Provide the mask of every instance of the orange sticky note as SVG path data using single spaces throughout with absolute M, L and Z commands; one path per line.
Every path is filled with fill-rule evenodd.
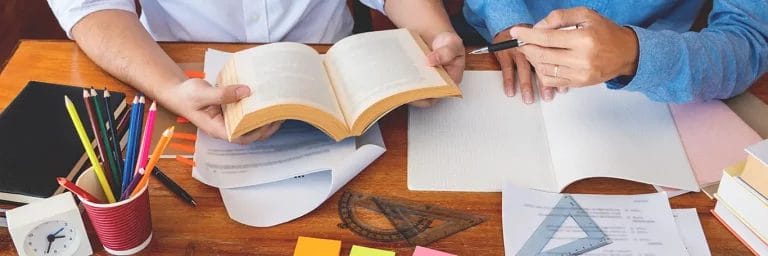
M 341 248 L 341 241 L 336 240 L 322 239 L 317 238 L 305 237 L 299 236 L 297 242 L 293 256 L 339 256 Z
M 393 251 L 389 251 L 377 249 L 370 248 L 361 246 L 353 245 L 350 252 L 350 256 L 395 256 L 395 252 Z

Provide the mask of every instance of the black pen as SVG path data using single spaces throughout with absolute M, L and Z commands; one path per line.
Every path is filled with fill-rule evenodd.
M 495 52 L 525 45 L 526 43 L 522 41 L 516 39 L 512 39 L 514 40 L 509 40 L 490 45 L 486 47 L 480 48 L 472 51 L 468 54 L 482 54 Z M 580 24 L 575 26 L 572 26 L 560 28 L 557 30 L 572 30 L 581 28 Z
M 158 167 L 154 167 L 152 174 L 156 177 L 169 189 L 175 194 L 179 196 L 195 208 L 197 205 L 196 201 L 188 193 L 169 177 L 161 171 Z

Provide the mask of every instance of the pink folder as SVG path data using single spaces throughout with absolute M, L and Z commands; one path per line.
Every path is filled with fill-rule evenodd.
M 718 100 L 705 102 L 681 105 L 670 105 L 670 109 L 687 156 L 692 169 L 700 186 L 706 186 L 719 182 L 723 169 L 746 159 L 748 154 L 743 149 L 762 140 L 760 136 L 739 117 L 726 105 Z M 663 189 L 673 195 L 683 194 L 673 189 L 665 188 Z

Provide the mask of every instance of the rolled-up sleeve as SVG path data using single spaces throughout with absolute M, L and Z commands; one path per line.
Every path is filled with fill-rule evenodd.
M 72 38 L 71 29 L 84 17 L 90 14 L 98 11 L 112 9 L 129 11 L 130 12 L 136 13 L 136 8 L 133 0 L 48 0 L 48 3 L 53 13 L 59 22 L 61 27 L 66 33 L 69 38 Z
M 653 31 L 631 25 L 637 36 L 639 45 L 638 65 L 635 76 L 625 82 L 608 83 L 609 87 L 642 92 L 652 99 L 658 101 L 682 103 L 694 101 L 729 98 L 743 92 L 763 74 L 768 70 L 768 1 L 721 0 L 714 2 L 713 10 L 709 17 L 709 27 L 699 32 L 678 33 L 671 31 Z
M 386 13 L 384 9 L 385 0 L 360 0 L 360 2 L 371 8 L 376 10 L 386 15 Z
M 521 0 L 510 0 L 506 1 L 496 0 L 466 0 L 464 8 L 464 15 L 468 22 L 489 42 L 501 31 L 512 26 L 520 24 L 533 24 L 534 20 L 531 14 L 528 6 L 526 2 Z

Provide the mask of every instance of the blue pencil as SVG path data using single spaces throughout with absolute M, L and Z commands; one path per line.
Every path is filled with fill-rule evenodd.
M 121 190 L 125 189 L 129 185 L 132 174 L 134 174 L 129 170 L 132 170 L 132 159 L 136 159 L 133 155 L 133 148 L 135 147 L 134 143 L 135 131 L 138 121 L 137 114 L 139 110 L 138 103 L 138 97 L 134 97 L 130 115 L 129 119 L 128 138 L 126 148 L 126 155 L 124 163 L 123 174 L 121 185 Z
M 138 171 L 139 164 L 138 162 L 140 155 L 141 144 L 144 124 L 145 97 L 140 92 L 139 97 L 139 106 L 138 121 L 136 129 L 136 133 L 134 138 L 135 140 L 133 156 L 134 158 L 131 171 L 134 176 Z

